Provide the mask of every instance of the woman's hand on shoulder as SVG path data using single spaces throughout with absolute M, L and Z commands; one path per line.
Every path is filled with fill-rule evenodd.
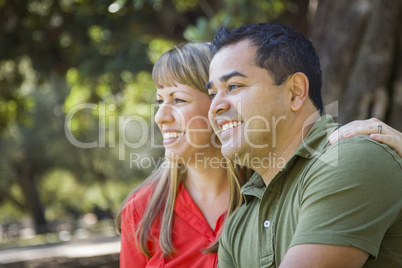
M 391 147 L 402 157 L 402 133 L 391 127 L 376 118 L 372 118 L 367 120 L 356 120 L 349 123 L 343 126 L 337 130 L 332 133 L 328 138 L 331 144 L 342 138 L 347 138 L 352 137 L 358 135 L 362 135 L 366 134 L 370 135 L 370 138 L 377 141 L 388 145 Z

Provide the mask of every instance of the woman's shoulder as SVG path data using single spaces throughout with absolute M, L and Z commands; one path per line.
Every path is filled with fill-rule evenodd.
M 124 204 L 124 205 L 123 211 L 129 211 L 131 212 L 136 211 L 137 214 L 142 214 L 146 208 L 147 205 L 151 197 L 155 187 L 154 184 L 147 184 L 132 192 L 127 199 Z

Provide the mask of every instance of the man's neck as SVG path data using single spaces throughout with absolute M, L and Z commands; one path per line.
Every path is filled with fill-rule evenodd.
M 292 128 L 293 132 L 290 132 L 288 137 L 277 147 L 271 155 L 275 156 L 275 161 L 270 161 L 275 164 L 267 168 L 262 167 L 254 170 L 261 175 L 263 180 L 266 185 L 268 185 L 276 175 L 283 167 L 292 157 L 297 149 L 306 137 L 314 124 L 320 117 L 319 113 L 315 113 L 307 118 L 295 118 L 294 123 Z

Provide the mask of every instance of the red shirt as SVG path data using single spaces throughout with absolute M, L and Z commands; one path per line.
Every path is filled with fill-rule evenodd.
M 156 239 L 151 239 L 148 244 L 152 257 L 148 258 L 136 247 L 135 238 L 135 229 L 142 216 L 151 193 L 146 188 L 135 194 L 128 202 L 122 213 L 120 267 L 124 268 L 131 267 L 182 267 L 189 268 L 206 267 L 211 268 L 217 266 L 217 253 L 213 254 L 206 254 L 201 250 L 210 246 L 216 239 L 216 235 L 223 224 L 225 213 L 220 216 L 216 223 L 215 232 L 211 229 L 203 215 L 191 198 L 184 186 L 180 184 L 175 207 L 175 212 L 173 220 L 173 234 L 172 241 L 176 250 L 172 258 L 164 257 L 159 245 L 159 220 L 151 228 L 152 237 Z

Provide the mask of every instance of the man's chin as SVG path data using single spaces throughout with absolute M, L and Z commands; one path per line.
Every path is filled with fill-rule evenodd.
M 221 151 L 223 155 L 223 156 L 232 161 L 236 163 L 236 164 L 240 164 L 242 157 L 239 148 L 222 148 Z

